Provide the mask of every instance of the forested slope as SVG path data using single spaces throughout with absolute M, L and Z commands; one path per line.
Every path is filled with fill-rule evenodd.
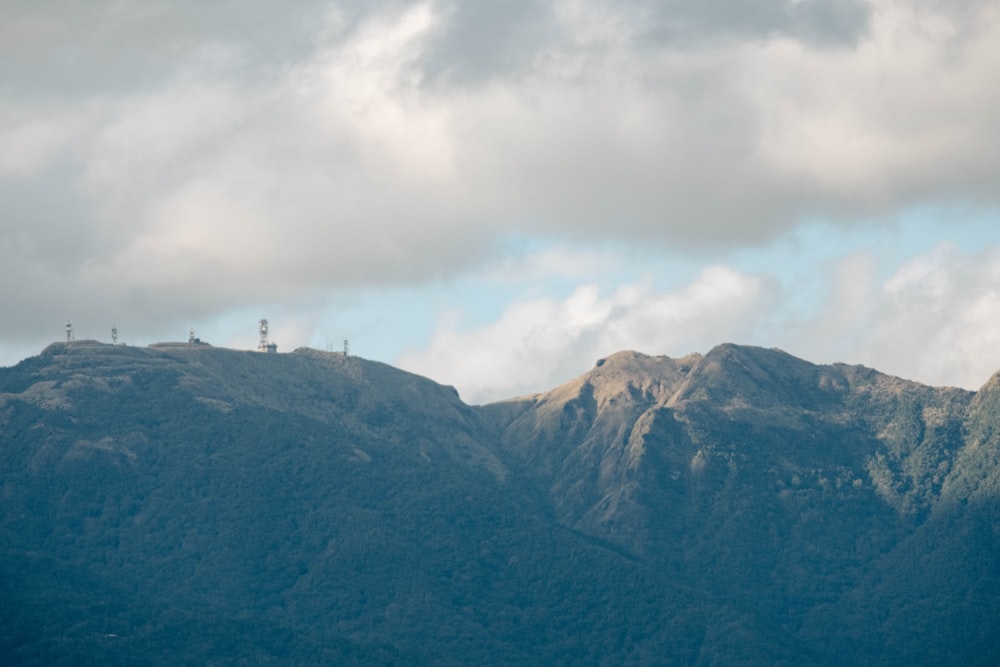
M 465 406 L 453 389 L 376 362 L 307 350 L 276 356 L 182 344 L 135 348 L 79 342 L 52 345 L 40 355 L 0 371 L 0 657 L 4 664 L 797 664 L 997 664 L 1000 467 L 1000 385 L 995 378 L 978 393 L 924 386 L 851 365 L 816 366 L 778 351 L 729 345 L 678 360 L 623 352 L 552 392 L 487 406 Z

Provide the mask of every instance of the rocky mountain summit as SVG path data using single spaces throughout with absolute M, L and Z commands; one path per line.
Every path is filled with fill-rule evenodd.
M 483 406 L 466 406 L 453 389 L 374 361 L 305 349 L 278 356 L 177 343 L 135 348 L 83 341 L 56 345 L 0 373 L 0 658 L 4 664 L 470 664 L 522 665 L 809 664 L 1000 664 L 1000 374 L 976 392 L 924 386 L 859 366 L 815 365 L 777 350 L 727 345 L 679 359 L 623 351 L 598 361 L 590 371 L 548 392 Z

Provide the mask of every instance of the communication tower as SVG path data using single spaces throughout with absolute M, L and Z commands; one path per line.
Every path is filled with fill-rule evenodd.
M 273 354 L 277 352 L 277 345 L 268 341 L 269 327 L 268 320 L 262 318 L 259 322 L 259 338 L 258 351 L 261 352 Z
M 348 339 L 344 339 L 343 343 L 344 343 L 343 353 L 345 358 L 349 355 L 349 341 Z
M 195 333 L 194 328 L 190 328 L 189 331 L 189 344 L 194 344 L 196 341 Z
M 112 330 L 111 328 L 112 345 L 117 345 L 118 335 L 118 331 L 116 325 L 113 325 Z
M 259 319 L 259 337 L 258 352 L 266 352 L 268 344 L 269 324 L 267 319 Z
M 74 340 L 74 333 L 72 323 L 68 321 L 65 326 L 66 332 L 66 342 L 69 343 Z

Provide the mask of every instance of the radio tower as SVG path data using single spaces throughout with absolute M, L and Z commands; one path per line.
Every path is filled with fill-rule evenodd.
M 267 319 L 259 319 L 259 339 L 258 352 L 267 352 L 268 342 L 269 325 Z
M 261 319 L 259 322 L 259 338 L 258 351 L 266 353 L 275 354 L 277 350 L 277 344 L 269 342 L 268 337 L 269 330 L 268 319 Z
M 118 330 L 116 326 L 117 325 L 113 325 L 112 330 L 111 328 L 112 345 L 117 345 L 118 335 Z
M 74 339 L 73 326 L 68 320 L 65 327 L 66 331 L 66 342 L 69 343 L 73 341 Z

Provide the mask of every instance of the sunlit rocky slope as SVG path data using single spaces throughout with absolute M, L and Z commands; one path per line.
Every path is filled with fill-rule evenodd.
M 135 348 L 78 342 L 57 345 L 0 373 L 0 661 L 4 664 L 491 664 L 527 665 L 801 664 L 1000 664 L 1000 376 L 976 392 L 923 386 L 858 366 L 817 366 L 775 350 L 729 345 L 680 359 L 620 352 L 550 393 L 470 407 L 450 388 L 376 362 L 307 350 L 271 355 L 182 344 Z

